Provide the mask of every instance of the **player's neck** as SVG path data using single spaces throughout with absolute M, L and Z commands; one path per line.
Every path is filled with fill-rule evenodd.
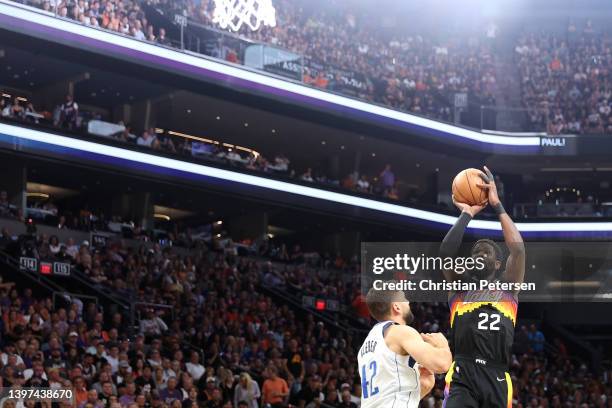
M 404 319 L 400 316 L 391 316 L 389 320 L 390 320 L 398 324 L 402 325 L 406 325 L 406 323 Z

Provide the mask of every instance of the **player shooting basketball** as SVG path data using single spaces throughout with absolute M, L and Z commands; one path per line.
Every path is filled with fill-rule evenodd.
M 443 408 L 489 408 L 512 407 L 512 385 L 508 370 L 514 334 L 518 302 L 518 292 L 488 291 L 477 292 L 449 292 L 449 298 L 451 331 L 450 340 L 454 361 L 446 376 L 445 398 Z M 491 282 L 498 280 L 511 283 L 523 283 L 525 271 L 525 249 L 521 235 L 499 199 L 493 175 L 485 165 L 486 175 L 481 174 L 482 182 L 476 185 L 486 190 L 489 203 L 499 218 L 509 255 L 506 261 L 506 268 L 502 271 L 503 257 L 501 248 L 492 240 L 484 239 L 477 241 L 471 249 L 471 256 L 484 258 L 485 269 L 475 271 L 467 279 L 487 280 Z M 453 202 L 461 210 L 461 214 L 442 242 L 439 254 L 444 257 L 457 255 L 467 224 L 487 205 L 470 205 L 456 201 L 453 195 Z M 449 281 L 461 278 L 453 270 L 444 270 L 444 276 Z

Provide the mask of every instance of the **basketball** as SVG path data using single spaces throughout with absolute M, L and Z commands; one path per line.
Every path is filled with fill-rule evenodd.
M 452 193 L 454 196 L 456 201 L 470 205 L 484 205 L 488 202 L 487 191 L 477 185 L 483 183 L 483 180 L 480 176 L 485 174 L 480 170 L 473 168 L 469 168 L 458 173 L 455 177 L 452 184 Z

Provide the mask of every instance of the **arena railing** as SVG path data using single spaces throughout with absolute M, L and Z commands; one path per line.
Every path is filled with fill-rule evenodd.
M 49 278 L 42 274 L 30 271 L 29 270 L 20 268 L 19 262 L 13 255 L 9 254 L 3 250 L 0 250 L 0 260 L 11 273 L 5 275 L 3 272 L 5 282 L 10 279 L 15 280 L 21 279 L 25 286 L 27 281 L 28 282 L 27 286 L 29 287 L 33 284 L 49 294 L 58 293 L 67 293 L 64 288 Z
M 346 325 L 338 319 L 334 319 L 328 315 L 320 313 L 304 307 L 301 302 L 297 301 L 295 297 L 289 295 L 283 291 L 276 288 L 267 286 L 260 283 L 257 288 L 264 293 L 270 296 L 278 299 L 284 303 L 289 305 L 296 309 L 301 310 L 303 313 L 312 315 L 321 321 L 338 330 L 346 333 L 355 334 L 364 334 L 368 331 L 365 329 L 361 330 L 349 325 Z
M 365 329 L 369 327 L 369 322 L 365 322 L 361 317 L 357 315 L 350 304 L 346 304 L 338 298 L 320 297 L 315 293 L 306 291 L 301 288 L 297 288 L 290 284 L 286 284 L 274 287 L 287 294 L 293 299 L 302 298 L 302 305 L 304 305 L 304 298 L 323 299 L 327 301 L 334 301 L 338 303 L 338 310 L 320 311 L 321 314 L 331 316 L 336 321 L 339 316 L 343 321 L 348 322 L 350 327 Z M 331 274 L 335 274 L 343 279 L 345 283 L 349 283 L 350 279 L 345 279 L 352 277 L 352 272 L 339 269 L 335 269 L 329 266 L 316 268 L 306 262 L 299 264 L 292 263 L 291 266 L 297 268 L 304 268 L 304 272 L 314 274 L 318 271 L 326 271 Z M 271 264 L 280 268 L 286 266 L 285 264 L 274 262 Z
M 414 220 L 423 221 L 434 227 L 452 225 L 456 219 L 455 214 L 439 209 L 425 209 L 375 197 L 367 197 L 336 187 L 305 182 L 295 179 L 282 180 L 270 174 L 253 171 L 248 169 L 228 168 L 199 162 L 191 158 L 180 158 L 162 151 L 156 151 L 138 146 L 128 146 L 120 141 L 107 139 L 103 143 L 101 139 L 94 141 L 77 134 L 64 135 L 56 129 L 51 132 L 38 130 L 32 126 L 0 124 L 0 137 L 16 146 L 26 145 L 47 150 L 62 147 L 62 160 L 69 160 L 84 153 L 92 153 L 115 160 L 117 166 L 138 164 L 143 171 L 164 169 L 182 171 L 203 180 L 213 178 L 243 185 L 255 186 L 259 189 L 287 194 L 293 197 L 297 195 L 338 205 L 362 208 L 375 211 L 381 214 L 391 214 Z M 612 230 L 612 223 L 603 221 L 569 222 L 538 222 L 517 222 L 517 228 L 523 233 L 541 238 L 545 236 L 555 237 L 569 233 L 577 236 L 608 236 Z M 498 221 L 491 219 L 477 219 L 470 224 L 470 230 L 484 230 L 499 234 L 500 228 Z

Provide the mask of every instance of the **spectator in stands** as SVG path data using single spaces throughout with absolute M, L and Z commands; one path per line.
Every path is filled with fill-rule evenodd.
M 87 401 L 89 396 L 85 381 L 82 377 L 78 377 L 73 380 L 74 388 L 75 402 L 77 406 L 84 405 Z
M 198 381 L 202 377 L 205 372 L 205 368 L 200 362 L 200 357 L 198 351 L 192 351 L 190 355 L 190 361 L 185 364 L 187 372 L 190 374 L 194 381 Z
M 318 374 L 311 374 L 308 378 L 306 385 L 301 388 L 296 397 L 297 403 L 298 408 L 304 408 L 308 406 L 317 405 L 323 401 L 324 397 L 322 393 L 322 388 L 321 379 Z
M 5 217 L 12 215 L 12 212 L 10 203 L 8 200 L 8 196 L 7 191 L 3 190 L 1 191 L 0 192 L 0 216 Z
M 169 135 L 160 134 L 157 136 L 155 136 L 156 140 L 154 143 L 157 146 L 154 148 L 158 148 L 165 151 L 172 153 L 176 153 L 177 149 L 172 139 Z M 149 134 L 156 135 L 155 128 L 149 128 Z
M 366 175 L 364 173 L 359 179 L 356 184 L 357 190 L 361 192 L 368 193 L 370 192 L 370 184 L 368 180 Z
M 355 395 L 351 394 L 351 385 L 345 382 L 340 388 L 340 397 L 342 401 L 340 404 L 342 408 L 358 408 L 361 404 L 361 392 L 359 395 Z M 356 383 L 355 388 L 360 387 Z
M 247 372 L 242 372 L 244 373 L 240 374 L 239 381 L 234 390 L 233 402 L 235 407 L 238 407 L 241 402 L 247 403 L 245 408 L 258 408 L 258 400 L 261 395 L 259 387 L 257 382 L 253 381 L 251 377 Z
M 155 35 L 153 26 L 151 25 L 150 24 L 147 28 L 146 39 L 147 41 L 152 42 L 156 42 L 157 38 Z
M 337 389 L 334 388 L 336 387 L 334 387 L 327 389 L 327 392 L 325 393 L 325 397 L 323 401 L 323 404 L 333 407 L 338 407 L 340 404 L 338 400 L 338 393 Z
M 131 380 L 128 382 L 126 382 L 126 386 L 124 388 L 123 395 L 119 399 L 119 403 L 123 406 L 128 406 L 136 402 L 136 396 L 137 398 L 136 389 L 136 384 Z M 163 393 L 163 390 L 160 394 L 160 397 Z
M 392 200 L 399 200 L 399 195 L 398 191 L 397 186 L 393 186 L 388 192 L 386 196 L 388 198 Z
M 154 147 L 155 139 L 155 138 L 154 134 L 150 134 L 148 130 L 144 130 L 141 135 L 137 140 L 137 143 L 139 146 Z
M 71 258 L 76 259 L 79 252 L 79 248 L 76 244 L 73 238 L 69 238 L 67 241 L 66 246 L 66 252 Z
M 78 104 L 74 100 L 71 94 L 66 95 L 66 100 L 58 109 L 59 113 L 58 117 L 56 121 L 55 125 L 63 128 L 67 128 L 71 130 L 75 129 L 77 127 L 79 110 Z
M 25 109 L 21 106 L 20 101 L 18 97 L 13 97 L 13 102 L 10 108 L 10 114 L 9 116 L 14 118 L 23 119 L 25 116 Z
M 5 117 L 9 116 L 10 110 L 10 104 L 8 103 L 7 102 L 6 98 L 0 95 L 0 112 L 3 117 Z M 8 106 L 8 110 L 7 108 Z
M 146 40 L 146 36 L 142 30 L 142 25 L 141 21 L 137 20 L 135 21 L 132 29 L 133 33 L 132 35 L 137 39 L 142 41 Z
M 314 180 L 312 176 L 312 170 L 311 168 L 307 168 L 307 169 L 300 177 L 301 180 L 309 182 L 313 182 Z
M 536 324 L 531 324 L 529 334 L 528 336 L 531 348 L 536 352 L 540 353 L 544 351 L 545 338 L 542 332 L 538 330 Z
M 38 124 L 39 122 L 39 115 L 34 108 L 34 107 L 33 103 L 29 101 L 24 109 L 24 117 L 29 121 Z
M 13 240 L 7 228 L 2 228 L 0 235 L 0 249 L 6 249 L 8 245 L 10 245 L 13 241 Z M 4 289 L 1 282 L 0 280 L 0 289 Z
M 388 196 L 390 192 L 391 192 L 395 185 L 395 176 L 391 168 L 391 164 L 387 164 L 379 176 L 380 178 L 383 191 L 383 195 Z
M 263 404 L 270 404 L 274 408 L 281 408 L 285 403 L 285 401 L 289 394 L 289 389 L 286 381 L 282 378 L 278 377 L 278 369 L 274 366 L 269 366 L 267 370 L 269 377 L 264 381 L 262 389 L 262 400 Z
M 135 135 L 133 134 L 132 133 L 132 129 L 131 124 L 128 123 L 124 125 L 124 130 L 116 135 L 116 137 L 120 140 L 124 142 L 133 142 L 134 139 L 137 139 Z M 120 121 L 119 125 L 123 125 L 122 121 L 121 123 Z
M 147 336 L 158 336 L 169 329 L 165 323 L 160 317 L 155 315 L 155 313 L 152 309 L 148 309 L 146 313 L 146 318 L 140 320 L 140 327 L 141 333 Z
M 287 172 L 289 169 L 290 160 L 283 154 L 279 154 L 277 155 L 276 155 L 273 163 L 271 163 L 267 164 L 266 169 L 270 169 L 276 171 L 283 172 Z
M 158 32 L 157 42 L 163 45 L 171 45 L 170 41 L 166 36 L 166 30 L 163 28 L 159 28 L 159 34 Z

